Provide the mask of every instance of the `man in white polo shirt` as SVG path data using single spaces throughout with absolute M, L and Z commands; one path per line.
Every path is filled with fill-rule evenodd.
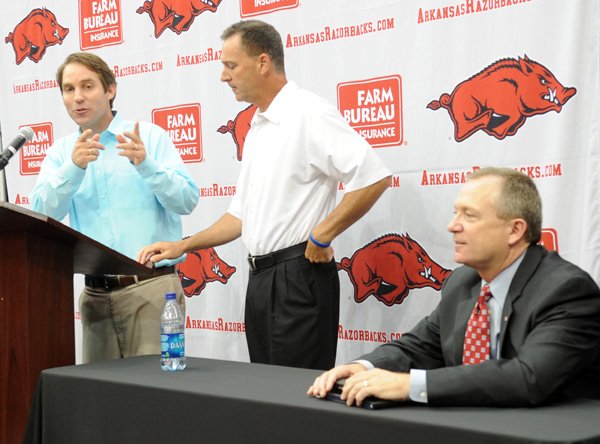
M 184 252 L 224 244 L 241 236 L 249 252 L 250 273 L 245 308 L 246 337 L 252 362 L 321 369 L 328 368 L 335 363 L 339 314 L 339 281 L 331 241 L 366 213 L 389 185 L 390 173 L 366 141 L 353 130 L 334 107 L 315 95 L 288 81 L 285 74 L 283 47 L 280 35 L 272 26 L 256 19 L 235 23 L 223 32 L 222 71 L 221 80 L 230 86 L 237 100 L 252 103 L 258 107 L 245 141 L 242 165 L 236 194 L 227 212 L 212 226 L 181 242 L 159 242 L 144 248 L 137 257 L 140 262 L 156 261 L 179 256 Z M 338 182 L 344 182 L 346 193 L 336 208 Z

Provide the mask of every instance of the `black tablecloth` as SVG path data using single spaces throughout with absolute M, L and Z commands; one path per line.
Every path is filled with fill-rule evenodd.
M 413 404 L 383 410 L 373 411 L 307 397 L 305 393 L 309 385 L 320 372 L 312 370 L 196 358 L 189 358 L 185 371 L 172 373 L 161 371 L 158 355 L 133 358 L 45 370 L 41 375 L 33 402 L 25 441 L 40 443 L 223 443 L 359 443 L 524 443 L 559 442 L 600 443 L 600 401 L 581 400 L 535 408 L 436 408 Z

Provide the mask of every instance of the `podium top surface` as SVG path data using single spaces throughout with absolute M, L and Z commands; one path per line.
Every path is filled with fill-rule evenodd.
M 0 236 L 9 233 L 31 233 L 46 239 L 51 239 L 63 244 L 67 247 L 73 249 L 73 273 L 97 275 L 107 274 L 144 275 L 152 274 L 153 270 L 75 230 L 52 218 L 17 205 L 5 202 L 0 202 Z

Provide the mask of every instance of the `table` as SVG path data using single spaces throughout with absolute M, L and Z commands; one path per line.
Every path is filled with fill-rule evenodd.
M 391 442 L 428 443 L 557 443 L 561 442 L 600 443 L 600 400 L 578 400 L 536 408 L 437 408 L 414 404 L 374 411 L 307 397 L 305 391 L 320 371 L 189 357 L 185 371 L 172 373 L 161 371 L 158 356 L 143 356 L 126 359 L 50 369 L 41 373 L 32 405 L 25 442 L 56 443 L 194 443 L 199 442 L 222 443 L 386 443 Z

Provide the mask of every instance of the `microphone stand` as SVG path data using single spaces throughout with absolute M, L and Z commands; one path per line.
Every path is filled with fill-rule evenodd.
M 0 202 L 8 202 L 8 192 L 6 176 L 4 169 L 4 168 L 0 171 Z M 1 127 L 0 129 L 0 156 L 4 151 L 2 141 L 2 136 Z

